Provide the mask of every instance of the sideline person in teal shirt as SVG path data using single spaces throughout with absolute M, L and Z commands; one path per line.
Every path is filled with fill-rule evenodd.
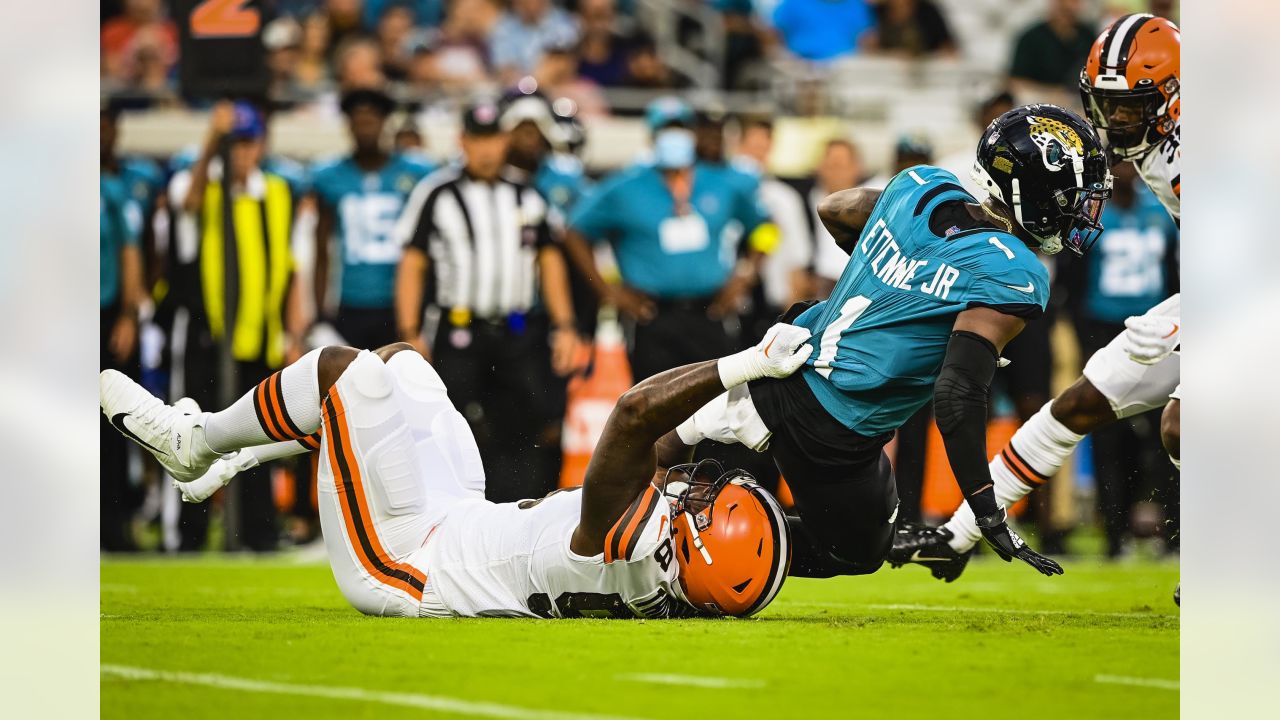
M 612 174 L 578 203 L 569 217 L 566 249 L 603 301 L 609 302 L 636 323 L 631 359 L 635 380 L 684 364 L 711 358 L 730 351 L 733 343 L 725 323 L 750 285 L 761 251 L 753 247 L 743 254 L 743 241 L 772 226 L 755 193 L 736 182 L 727 182 L 721 171 L 696 161 L 691 109 L 679 99 L 667 97 L 654 101 L 646 113 L 654 140 L 652 158 Z M 610 243 L 622 275 L 622 286 L 608 285 L 598 273 L 589 243 Z

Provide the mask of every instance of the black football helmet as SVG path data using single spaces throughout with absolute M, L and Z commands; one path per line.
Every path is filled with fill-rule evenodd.
M 1013 109 L 994 120 L 985 130 L 979 142 L 972 174 L 975 182 L 1012 210 L 1019 226 L 1039 241 L 1041 251 L 1053 255 L 1066 247 L 1082 255 L 1097 239 L 1102 229 L 1099 221 L 1104 205 L 1111 195 L 1112 181 L 1108 160 L 1097 133 L 1086 121 L 1068 110 L 1049 104 L 1034 104 Z

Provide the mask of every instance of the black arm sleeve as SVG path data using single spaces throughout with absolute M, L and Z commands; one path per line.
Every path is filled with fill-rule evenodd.
M 935 384 L 935 415 L 951 467 L 967 501 L 978 518 L 994 514 L 998 507 L 990 474 L 986 446 L 986 431 L 989 389 L 997 364 L 998 354 L 994 346 L 987 339 L 966 330 L 951 334 L 941 371 Z

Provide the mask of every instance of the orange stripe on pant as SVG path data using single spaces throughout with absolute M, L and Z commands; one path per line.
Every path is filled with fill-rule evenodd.
M 348 537 L 362 566 L 373 577 L 388 586 L 405 592 L 418 601 L 422 599 L 426 578 L 424 573 L 408 564 L 392 561 L 380 542 L 367 507 L 361 474 L 344 421 L 345 409 L 335 384 L 326 399 L 323 418 L 326 428 L 327 450 Z

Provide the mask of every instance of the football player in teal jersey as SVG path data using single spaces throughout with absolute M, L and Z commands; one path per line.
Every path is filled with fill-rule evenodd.
M 730 391 L 702 409 L 659 444 L 662 464 L 681 462 L 702 439 L 741 443 L 757 450 L 768 449 L 791 487 L 798 512 L 792 573 L 814 577 L 875 572 L 883 563 L 897 524 L 897 492 L 884 447 L 896 428 L 932 398 L 950 464 L 988 542 L 1003 559 L 1019 558 L 1046 575 L 1062 573 L 1060 565 L 1030 549 L 1007 525 L 1005 509 L 998 504 L 987 465 L 986 434 L 988 392 L 1003 348 L 1047 304 L 1049 277 L 1034 251 L 1085 253 L 1102 228 L 1098 220 L 1112 187 L 1108 163 L 1096 133 L 1084 120 L 1055 105 L 1031 105 L 1004 113 L 987 128 L 979 143 L 973 178 L 990 196 L 980 201 L 963 189 L 954 175 L 933 166 L 915 166 L 898 173 L 883 190 L 856 188 L 829 195 L 818 207 L 821 220 L 850 259 L 828 300 L 791 309 L 783 320 L 812 331 L 814 350 L 803 369 L 787 380 L 752 382 L 747 389 Z
M 392 232 L 410 192 L 433 168 L 419 156 L 391 152 L 384 132 L 386 120 L 394 109 L 394 100 L 378 89 L 357 89 L 344 94 L 341 105 L 347 120 L 354 148 L 349 155 L 317 164 L 310 175 L 318 206 L 314 291 L 317 315 L 327 317 L 331 273 L 330 245 L 333 240 L 340 268 L 339 299 L 330 323 L 346 342 L 359 347 L 376 347 L 395 341 L 397 336 L 393 308 L 394 273 L 402 251 Z

